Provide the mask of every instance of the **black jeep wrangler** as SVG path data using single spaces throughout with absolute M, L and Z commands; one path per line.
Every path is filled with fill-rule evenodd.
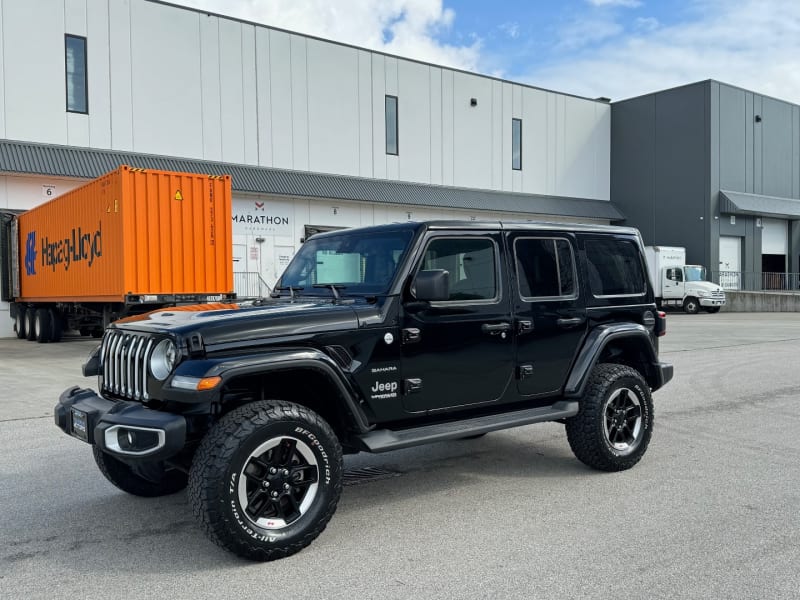
M 99 471 L 119 489 L 141 496 L 172 494 L 187 486 L 192 510 L 214 542 L 241 556 L 262 561 L 285 557 L 302 549 L 320 534 L 335 511 L 342 487 L 343 453 L 382 452 L 546 421 L 564 422 L 570 446 L 579 460 L 599 470 L 618 471 L 635 466 L 647 449 L 654 425 L 651 393 L 672 379 L 672 366 L 658 361 L 658 337 L 665 333 L 664 314 L 657 311 L 647 273 L 642 241 L 636 229 L 605 226 L 515 223 L 431 222 L 395 224 L 317 234 L 305 242 L 278 282 L 272 297 L 247 305 L 208 305 L 163 310 L 113 323 L 84 367 L 85 376 L 97 376 L 100 393 L 76 387 L 63 392 L 55 409 L 55 421 L 63 431 L 92 445 Z

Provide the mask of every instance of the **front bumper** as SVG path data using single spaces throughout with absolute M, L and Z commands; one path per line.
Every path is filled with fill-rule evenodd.
M 54 410 L 55 424 L 67 434 L 89 444 L 96 445 L 103 451 L 127 460 L 165 460 L 180 452 L 186 443 L 186 421 L 183 416 L 149 409 L 136 402 L 106 400 L 92 390 L 75 387 L 63 391 Z
M 699 300 L 701 306 L 706 307 L 710 307 L 725 306 L 726 302 L 725 298 L 701 297 Z

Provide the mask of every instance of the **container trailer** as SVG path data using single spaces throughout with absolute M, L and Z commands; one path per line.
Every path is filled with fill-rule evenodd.
M 9 302 L 17 337 L 41 342 L 58 341 L 63 330 L 70 329 L 99 337 L 107 324 L 119 318 L 162 307 L 188 303 L 202 303 L 233 299 L 231 208 L 231 177 L 132 168 L 124 166 L 28 211 L 17 214 L 6 210 L 2 215 L 2 299 Z

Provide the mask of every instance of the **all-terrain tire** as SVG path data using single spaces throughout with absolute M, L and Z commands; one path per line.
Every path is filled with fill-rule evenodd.
M 147 470 L 150 477 L 146 478 L 136 473 L 132 467 L 99 449 L 97 446 L 93 446 L 93 450 L 95 461 L 99 469 L 108 481 L 121 490 L 133 495 L 144 497 L 155 497 L 173 494 L 184 489 L 187 484 L 188 475 L 180 470 L 167 469 L 153 464 Z
M 201 522 L 209 538 L 219 546 L 247 559 L 267 561 L 292 555 L 310 544 L 324 529 L 336 510 L 342 487 L 342 450 L 336 435 L 325 421 L 310 409 L 285 401 L 257 401 L 238 408 L 223 416 L 206 435 L 194 457 L 189 478 L 189 498 L 195 517 Z
M 697 314 L 700 310 L 700 304 L 696 297 L 689 297 L 684 300 L 683 309 L 688 314 Z
M 649 387 L 638 371 L 626 365 L 606 363 L 596 365 L 591 375 L 577 415 L 566 420 L 566 431 L 569 443 L 576 457 L 590 467 L 605 471 L 621 471 L 633 467 L 643 456 L 650 442 L 654 419 L 652 399 Z

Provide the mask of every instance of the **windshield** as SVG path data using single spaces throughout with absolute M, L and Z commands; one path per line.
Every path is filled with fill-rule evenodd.
M 687 282 L 696 281 L 705 281 L 705 268 L 701 266 L 684 266 L 685 275 L 685 279 Z
M 311 290 L 312 286 L 334 285 L 341 295 L 360 294 L 382 294 L 387 292 L 407 252 L 413 234 L 412 230 L 383 230 L 369 233 L 352 231 L 310 238 L 303 245 L 287 267 L 276 286 L 280 288 L 303 288 L 302 294 L 319 293 L 325 290 Z M 335 293 L 332 288 L 329 293 Z

